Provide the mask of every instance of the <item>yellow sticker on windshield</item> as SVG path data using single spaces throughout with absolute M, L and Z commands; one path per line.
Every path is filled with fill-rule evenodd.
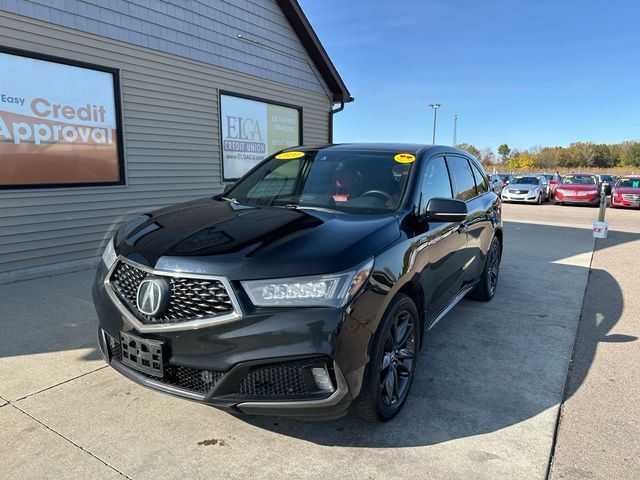
M 523 176 L 519 175 L 514 177 L 517 179 L 523 178 Z
M 620 181 L 629 181 L 629 179 L 627 178 L 621 178 Z
M 290 152 L 283 152 L 275 156 L 276 159 L 294 159 L 303 157 L 305 154 L 304 152 L 296 151 L 292 151 Z
M 396 155 L 395 154 L 394 159 L 396 162 L 405 164 L 407 163 L 411 163 L 415 161 L 415 157 L 413 154 L 405 153 L 400 153 Z

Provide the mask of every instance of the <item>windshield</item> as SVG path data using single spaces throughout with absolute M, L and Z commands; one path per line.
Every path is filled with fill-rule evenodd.
M 619 187 L 638 188 L 640 188 L 640 178 L 620 178 L 615 186 Z
M 270 206 L 294 208 L 324 208 L 346 212 L 371 214 L 392 211 L 398 208 L 413 163 L 411 154 L 405 154 L 401 161 L 411 160 L 409 164 L 394 160 L 397 152 L 364 151 L 333 148 L 309 150 L 302 152 L 290 152 L 270 158 L 242 179 L 229 191 L 223 197 L 244 204 L 258 206 Z
M 567 175 L 562 177 L 561 183 L 564 184 L 592 185 L 596 185 L 597 183 L 595 176 L 591 175 Z
M 513 184 L 520 184 L 535 185 L 539 184 L 539 179 L 538 177 L 526 176 L 517 176 L 510 182 L 513 186 Z

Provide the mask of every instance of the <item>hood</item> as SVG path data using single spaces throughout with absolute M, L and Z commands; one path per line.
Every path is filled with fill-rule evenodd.
M 116 247 L 117 253 L 139 263 L 161 269 L 182 269 L 195 272 L 226 276 L 232 280 L 286 277 L 338 272 L 363 262 L 400 237 L 399 221 L 392 215 L 356 215 L 310 210 L 252 207 L 209 198 L 180 204 L 153 212 L 149 219 L 126 234 Z
M 567 190 L 578 191 L 582 191 L 597 190 L 598 189 L 597 185 L 593 184 L 589 185 L 579 184 L 558 184 L 556 189 Z
M 508 185 L 508 189 L 511 190 L 530 190 L 532 189 L 541 187 L 540 185 L 534 184 L 514 184 L 512 183 Z
M 612 189 L 612 193 L 623 194 L 640 194 L 640 188 L 628 187 L 613 187 Z

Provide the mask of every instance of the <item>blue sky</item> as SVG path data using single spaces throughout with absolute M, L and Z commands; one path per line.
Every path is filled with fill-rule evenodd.
M 436 143 L 451 144 L 453 135 L 453 114 L 458 113 L 458 141 L 495 149 L 502 143 L 521 149 L 537 145 L 566 145 L 575 141 L 610 143 L 640 138 L 640 1 L 568 1 L 497 1 L 429 0 L 417 1 L 298 0 L 355 99 L 335 119 L 335 141 L 392 141 L 431 143 L 433 115 L 428 103 L 441 103 Z

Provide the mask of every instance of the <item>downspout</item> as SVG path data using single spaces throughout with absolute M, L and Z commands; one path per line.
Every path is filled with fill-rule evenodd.
M 341 101 L 343 102 L 340 102 L 340 106 L 338 108 L 332 109 L 329 112 L 329 119 L 328 117 L 329 129 L 328 140 L 329 144 L 333 144 L 333 124 L 334 126 L 333 118 L 336 113 L 340 112 L 344 109 L 345 105 L 345 101 Z

